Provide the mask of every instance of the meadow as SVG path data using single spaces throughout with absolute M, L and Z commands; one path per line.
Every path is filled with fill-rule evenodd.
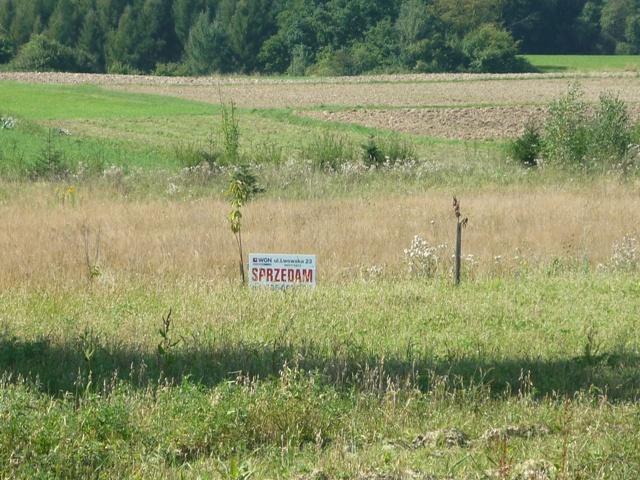
M 544 119 L 548 104 L 577 79 L 590 103 L 605 90 L 618 93 L 637 123 L 639 78 L 631 72 L 569 74 L 412 76 L 311 79 L 230 77 L 197 79 L 49 74 L 0 74 L 0 227 L 0 477 L 4 478 L 439 479 L 626 479 L 640 476 L 640 367 L 637 322 L 640 312 L 639 179 L 636 167 L 602 172 L 523 167 L 510 157 L 505 142 L 523 132 L 528 114 Z M 230 207 L 225 194 L 234 165 L 224 163 L 223 105 L 237 104 L 241 159 L 250 163 L 265 191 L 243 209 L 243 236 L 248 250 L 318 254 L 319 288 L 278 291 L 250 290 L 239 285 L 234 241 L 227 218 Z M 463 283 L 454 288 L 451 271 L 455 229 L 452 196 L 457 195 L 469 220 L 463 239 Z M 372 145 L 385 154 L 380 165 L 366 163 Z

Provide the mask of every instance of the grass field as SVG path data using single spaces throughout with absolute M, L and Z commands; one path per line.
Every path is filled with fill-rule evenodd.
M 599 172 L 523 168 L 505 155 L 504 141 L 520 132 L 527 112 L 545 113 L 546 105 L 578 78 L 590 103 L 606 90 L 619 92 L 635 122 L 638 102 L 638 75 L 618 72 L 515 76 L 412 76 L 347 79 L 160 79 L 144 77 L 37 75 L 0 80 L 0 117 L 16 118 L 0 135 L 0 478 L 185 478 L 325 480 L 504 479 L 518 480 L 625 479 L 640 477 L 640 339 L 637 332 L 640 255 L 638 170 Z M 243 209 L 243 237 L 247 251 L 317 253 L 320 282 L 316 290 L 261 291 L 239 287 L 234 239 L 226 217 L 230 208 L 224 194 L 233 166 L 222 163 L 222 101 L 237 101 L 241 156 L 250 163 L 266 191 Z M 455 221 L 450 197 L 458 194 L 469 223 L 463 238 L 463 284 L 457 289 L 451 279 Z M 389 158 L 379 169 L 365 166 L 363 146 L 374 142 Z M 421 261 L 406 251 L 417 234 L 435 248 Z M 469 134 L 481 130 L 498 132 L 482 139 Z
M 533 65 L 534 67 L 542 72 L 603 72 L 601 71 L 614 72 L 622 71 L 629 72 L 638 72 L 640 69 L 640 56 L 636 55 L 524 55 L 523 57 Z

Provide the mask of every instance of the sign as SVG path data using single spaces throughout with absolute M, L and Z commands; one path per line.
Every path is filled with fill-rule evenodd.
M 277 288 L 284 288 L 292 286 L 308 286 L 315 287 L 317 274 L 316 261 L 316 255 L 278 254 L 249 254 L 249 284 L 253 287 L 261 286 Z

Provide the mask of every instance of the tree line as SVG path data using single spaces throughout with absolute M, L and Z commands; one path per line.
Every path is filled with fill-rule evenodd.
M 640 54 L 640 0 L 121 0 L 0 0 L 0 63 L 5 69 L 42 71 L 46 70 L 119 73 L 153 73 L 167 75 L 192 75 L 233 72 L 302 75 L 350 75 L 373 72 L 441 72 L 446 71 L 505 72 L 526 70 L 528 66 L 517 53 L 580 54 L 595 53 Z

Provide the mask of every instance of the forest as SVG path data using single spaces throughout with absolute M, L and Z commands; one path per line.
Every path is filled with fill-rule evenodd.
M 640 0 L 168 0 L 0 0 L 0 69 L 19 71 L 58 71 L 108 73 L 153 73 L 159 75 L 204 75 L 214 73 L 313 75 L 352 75 L 386 72 L 515 72 L 532 69 L 518 54 L 640 54 Z

